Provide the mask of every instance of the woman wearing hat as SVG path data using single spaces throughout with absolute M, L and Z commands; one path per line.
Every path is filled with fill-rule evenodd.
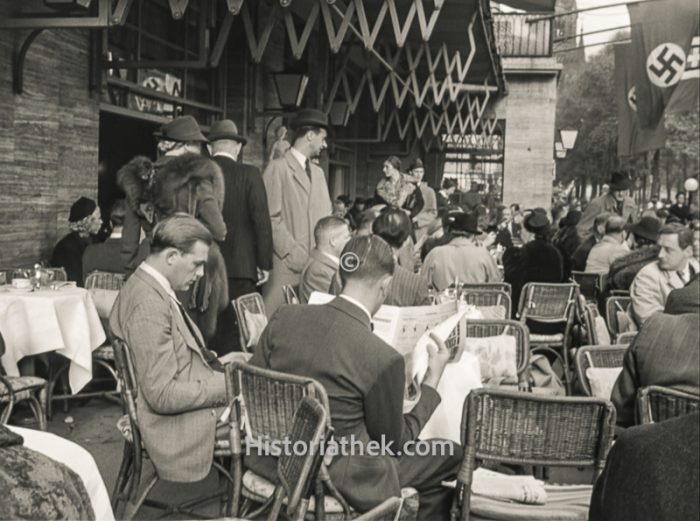
M 56 245 L 53 251 L 50 262 L 51 266 L 65 268 L 68 280 L 76 282 L 79 286 L 83 286 L 82 256 L 85 250 L 94 240 L 102 225 L 100 210 L 94 200 L 85 197 L 81 197 L 71 206 L 69 218 L 69 227 L 72 231 L 62 238 Z
M 224 241 L 226 234 L 226 226 L 221 212 L 224 198 L 224 181 L 222 172 L 215 162 L 201 155 L 201 147 L 207 140 L 193 116 L 184 116 L 175 119 L 164 125 L 155 135 L 158 140 L 158 149 L 161 156 L 155 163 L 145 156 L 137 156 L 118 171 L 117 182 L 126 195 L 127 206 L 122 237 L 122 255 L 127 273 L 133 271 L 145 256 L 147 247 L 145 242 L 139 246 L 142 230 L 148 238 L 158 221 L 181 211 L 195 217 L 207 227 L 216 241 Z M 212 244 L 204 275 L 188 294 L 179 297 L 207 340 L 212 337 L 216 329 L 217 314 L 228 305 L 228 290 L 226 269 L 218 245 Z
M 560 283 L 564 281 L 564 269 L 562 256 L 558 249 L 548 242 L 550 234 L 550 223 L 545 213 L 538 211 L 533 211 L 524 219 L 521 237 L 523 244 L 522 248 L 512 247 L 507 249 L 503 255 L 504 275 L 504 280 L 512 285 L 512 302 L 518 303 L 523 286 L 529 282 Z M 513 305 L 513 316 L 517 311 L 517 304 Z
M 621 216 L 628 222 L 632 222 L 636 220 L 637 216 L 637 208 L 636 204 L 629 194 L 630 189 L 634 186 L 634 182 L 621 172 L 613 172 L 609 190 L 608 192 L 591 201 L 586 208 L 579 222 L 578 227 L 579 236 L 584 240 L 590 236 L 592 232 L 591 230 L 595 218 L 599 213 L 607 212 Z

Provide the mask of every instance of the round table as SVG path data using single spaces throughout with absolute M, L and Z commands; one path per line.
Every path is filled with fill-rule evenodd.
M 53 351 L 61 354 L 70 360 L 69 381 L 72 393 L 76 393 L 92 379 L 92 351 L 98 347 L 105 341 L 106 337 L 94 303 L 87 290 L 73 287 L 64 287 L 58 290 L 44 289 L 28 292 L 18 292 L 4 285 L 0 290 L 0 329 L 6 345 L 6 353 L 0 360 L 8 375 L 19 376 L 18 362 L 25 357 Z

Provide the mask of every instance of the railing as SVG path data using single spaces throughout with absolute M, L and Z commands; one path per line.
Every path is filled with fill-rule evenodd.
M 538 13 L 494 13 L 494 31 L 499 51 L 503 57 L 547 57 L 552 55 L 552 23 L 551 19 L 540 20 L 529 23 L 527 22 L 538 17 Z

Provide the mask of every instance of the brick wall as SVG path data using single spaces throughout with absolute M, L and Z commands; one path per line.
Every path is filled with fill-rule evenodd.
M 73 30 L 49 30 L 39 35 L 27 53 L 24 71 L 24 93 L 16 96 L 12 90 L 12 56 L 25 32 L 0 31 L 0 266 L 21 266 L 49 257 L 55 243 L 68 231 L 67 218 L 70 206 L 81 194 L 96 199 L 99 109 L 97 102 L 90 97 L 88 86 L 88 32 Z

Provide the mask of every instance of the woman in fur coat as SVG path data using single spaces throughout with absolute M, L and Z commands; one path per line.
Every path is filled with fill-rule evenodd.
M 224 198 L 224 185 L 223 174 L 216 163 L 200 154 L 202 143 L 207 142 L 193 117 L 183 116 L 164 125 L 156 136 L 159 140 L 158 148 L 162 156 L 156 163 L 143 156 L 137 156 L 119 170 L 117 177 L 118 184 L 126 194 L 127 206 L 122 237 L 122 256 L 127 274 L 131 273 L 148 254 L 148 241 L 141 241 L 142 233 L 149 238 L 157 222 L 176 213 L 184 212 L 197 218 L 207 227 L 216 241 L 225 240 L 226 228 L 221 212 Z M 186 295 L 178 295 L 207 341 L 215 334 L 218 314 L 228 305 L 228 289 L 226 268 L 218 245 L 213 242 L 203 276 Z

